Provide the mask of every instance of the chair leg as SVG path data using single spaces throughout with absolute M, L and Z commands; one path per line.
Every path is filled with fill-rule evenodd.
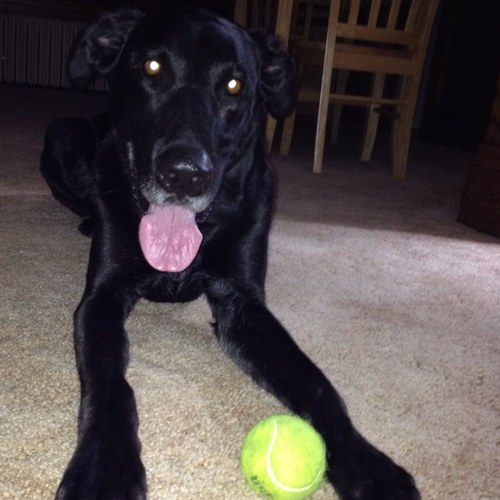
M 284 156 L 288 155 L 290 150 L 293 134 L 296 116 L 296 109 L 294 109 L 291 115 L 286 118 L 283 123 L 283 127 L 280 145 L 279 150 L 279 154 Z
M 413 126 L 413 121 L 418 89 L 416 85 L 412 85 L 410 78 L 406 78 L 402 85 L 401 92 L 402 98 L 409 104 L 399 106 L 396 110 L 396 116 L 393 122 L 392 145 L 392 154 L 393 176 L 400 179 L 404 179 L 406 175 L 407 164 Z
M 334 145 L 338 142 L 338 138 L 340 122 L 343 106 L 341 103 L 335 103 L 333 107 L 332 124 L 331 141 Z M 339 70 L 337 76 L 337 80 L 335 86 L 335 92 L 339 94 L 345 94 L 349 75 L 349 70 Z
M 405 179 L 406 173 L 407 163 L 411 138 L 412 122 L 413 114 L 409 112 L 408 106 L 402 106 L 397 109 L 398 114 L 393 123 L 392 146 L 392 172 L 394 177 L 401 179 Z
M 266 131 L 265 133 L 266 137 L 266 141 L 267 153 L 269 154 L 271 150 L 273 144 L 276 127 L 276 119 L 269 115 L 268 114 L 266 125 Z
M 234 15 L 233 17 L 235 22 L 241 26 L 247 26 L 248 20 L 247 8 L 248 8 L 247 4 L 247 0 L 235 0 L 234 9 Z
M 370 161 L 372 154 L 377 131 L 380 117 L 380 105 L 371 105 L 367 110 L 367 114 L 365 122 L 363 145 L 361 155 L 361 161 L 365 162 Z M 377 73 L 373 76 L 371 95 L 375 98 L 382 98 L 385 80 L 385 74 L 381 73 Z
M 325 103 L 320 100 L 320 103 L 318 107 L 318 113 L 316 134 L 314 150 L 313 171 L 315 173 L 321 173 L 322 171 L 324 152 L 324 147 L 326 135 L 326 127 L 328 111 L 328 101 Z
M 316 134 L 314 150 L 313 173 L 322 173 L 327 118 L 330 99 L 332 76 L 333 58 L 336 38 L 335 29 L 335 24 L 338 17 L 340 6 L 340 2 L 330 2 L 329 14 L 322 74 L 321 88 L 319 101 Z

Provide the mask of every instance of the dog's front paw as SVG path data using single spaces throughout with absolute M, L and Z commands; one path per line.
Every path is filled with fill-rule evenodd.
M 80 444 L 65 472 L 56 494 L 56 500 L 146 500 L 146 490 L 145 471 L 138 453 L 129 453 L 125 450 L 116 451 L 116 454 L 97 446 L 93 447 Z
M 412 476 L 401 467 L 394 463 L 391 459 L 371 445 L 357 434 L 351 445 L 348 449 L 336 456 L 330 454 L 328 476 L 342 500 L 419 500 L 420 496 Z

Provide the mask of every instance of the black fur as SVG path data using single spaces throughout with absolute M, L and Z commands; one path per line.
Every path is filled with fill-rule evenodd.
M 136 10 L 127 9 L 105 15 L 81 33 L 72 51 L 69 66 L 70 77 L 76 85 L 83 86 L 97 73 L 106 76 L 110 90 L 110 115 L 93 118 L 60 118 L 49 125 L 41 169 L 56 198 L 85 219 L 82 231 L 93 234 L 86 288 L 75 314 L 75 348 L 81 387 L 78 445 L 57 492 L 57 499 L 140 499 L 146 496 L 145 470 L 141 462 L 134 394 L 125 377 L 129 348 L 123 323 L 139 298 L 167 302 L 192 301 L 204 293 L 213 312 L 215 333 L 222 348 L 255 380 L 295 412 L 311 422 L 324 437 L 328 451 L 328 476 L 342 499 L 410 500 L 420 498 L 410 475 L 367 442 L 353 427 L 340 397 L 319 369 L 309 360 L 266 307 L 264 292 L 268 237 L 273 206 L 274 176 L 265 158 L 263 132 L 267 111 L 278 117 L 286 113 L 292 103 L 295 85 L 295 63 L 274 38 L 261 32 L 249 33 L 214 15 L 199 11 L 149 19 Z M 145 261 L 138 239 L 138 225 L 151 203 L 157 205 L 180 205 L 194 212 L 204 240 L 193 262 L 182 272 L 159 272 Z M 142 63 L 150 58 L 161 62 L 161 70 L 154 76 L 146 74 Z M 240 95 L 227 93 L 226 82 L 237 77 L 243 85 Z

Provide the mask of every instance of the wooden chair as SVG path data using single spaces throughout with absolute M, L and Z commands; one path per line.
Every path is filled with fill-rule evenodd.
M 248 0 L 235 0 L 234 9 L 234 21 L 242 26 L 249 27 L 254 27 L 258 26 L 265 27 L 271 30 L 274 24 L 274 32 L 287 47 L 288 44 L 290 31 L 292 6 L 293 0 L 278 0 L 277 4 L 271 0 L 252 0 L 249 5 Z M 269 114 L 266 125 L 266 133 L 267 149 L 269 154 L 273 142 L 276 128 L 276 120 Z
M 275 0 L 235 0 L 234 7 L 233 20 L 238 24 L 247 28 L 264 27 L 271 30 L 273 29 L 275 22 L 274 18 L 275 12 Z
M 318 109 L 313 168 L 315 174 L 322 171 L 327 118 L 330 105 L 335 104 L 333 133 L 336 133 L 342 105 L 364 106 L 368 108 L 362 157 L 366 161 L 370 159 L 379 120 L 380 107 L 390 107 L 393 111 L 392 136 L 392 156 L 393 176 L 400 178 L 405 177 L 413 120 L 423 65 L 432 28 L 440 0 L 331 0 L 328 15 L 326 41 L 307 40 L 302 37 L 290 40 L 299 62 L 322 65 L 321 84 L 314 89 L 305 78 L 298 96 L 298 102 L 318 103 Z M 364 95 L 347 93 L 347 77 L 354 72 L 361 72 L 372 75 L 371 90 Z M 288 154 L 293 132 L 295 113 L 285 120 L 280 154 Z M 332 73 L 336 71 L 336 86 L 332 92 Z M 388 90 L 388 82 L 392 84 L 392 88 Z

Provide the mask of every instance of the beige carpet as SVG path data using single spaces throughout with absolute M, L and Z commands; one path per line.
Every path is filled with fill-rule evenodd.
M 318 363 L 344 396 L 356 425 L 375 443 L 414 473 L 425 499 L 500 500 L 500 242 L 454 222 L 469 154 L 419 143 L 412 151 L 408 181 L 394 181 L 382 160 L 361 166 L 350 151 L 331 152 L 325 174 L 316 177 L 309 172 L 310 157 L 304 153 L 276 163 L 280 178 L 280 201 L 271 240 L 268 303 L 306 352 Z M 31 500 L 51 498 L 74 446 L 77 382 L 72 350 L 71 317 L 82 291 L 89 241 L 76 232 L 77 219 L 51 199 L 36 170 L 43 132 L 48 117 L 66 112 L 89 112 L 100 107 L 101 100 L 71 93 L 0 87 L 0 499 Z M 136 392 L 141 420 L 140 431 L 151 499 L 202 499 L 233 500 L 254 498 L 239 472 L 239 450 L 246 432 L 259 419 L 285 409 L 252 383 L 220 352 L 208 325 L 211 317 L 204 301 L 186 305 L 154 305 L 141 302 L 128 322 L 132 357 L 128 376 Z M 317 500 L 336 497 L 328 484 L 313 497 Z

